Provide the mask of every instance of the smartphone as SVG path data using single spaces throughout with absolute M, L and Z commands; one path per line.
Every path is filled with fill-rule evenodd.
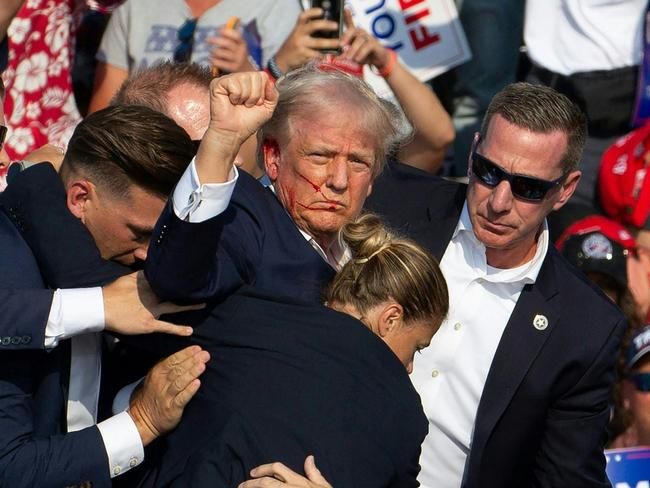
M 310 0 L 310 8 L 321 8 L 324 12 L 323 19 L 330 20 L 337 22 L 339 26 L 338 31 L 317 31 L 312 35 L 315 37 L 336 39 L 341 37 L 343 31 L 344 21 L 343 13 L 344 11 L 344 0 Z

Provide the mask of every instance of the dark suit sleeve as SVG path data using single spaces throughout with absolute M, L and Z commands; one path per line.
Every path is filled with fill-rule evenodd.
M 0 289 L 0 354 L 4 351 L 18 349 L 44 349 L 45 327 L 48 319 L 53 297 L 53 291 L 49 290 L 29 289 Z
M 255 270 L 261 258 L 261 250 L 263 246 L 263 232 L 253 198 L 246 202 L 232 202 L 222 214 L 200 223 L 192 223 L 181 220 L 175 215 L 171 197 L 157 223 L 149 248 L 144 272 L 152 288 L 161 298 L 179 303 L 198 303 L 226 296 L 244 284 L 252 284 L 255 280 Z
M 94 487 L 110 487 L 110 479 L 108 459 L 99 430 L 95 426 L 76 432 L 63 435 L 38 435 L 38 426 L 34 425 L 34 408 L 48 408 L 36 401 L 32 394 L 33 384 L 33 376 L 29 374 L 30 369 L 42 367 L 42 362 L 34 359 L 43 358 L 44 352 L 27 353 L 19 351 L 3 353 L 0 377 L 0 442 L 0 486 L 16 488 L 59 488 L 77 484 L 87 481 L 92 481 Z
M 102 259 L 92 237 L 83 224 L 68 211 L 66 197 L 66 193 L 61 181 L 53 166 L 48 163 L 41 163 L 27 169 L 12 178 L 0 201 L 4 210 L 30 247 L 37 261 L 45 282 L 53 288 L 68 288 L 101 286 L 129 272 L 127 268 Z
M 606 426 L 609 420 L 611 387 L 616 378 L 615 364 L 626 325 L 625 321 L 620 321 L 615 327 L 592 364 L 577 384 L 550 407 L 548 414 L 544 433 L 536 459 L 532 487 L 548 487 L 569 486 L 573 488 L 611 487 L 605 472 L 605 458 L 603 452 L 606 439 Z

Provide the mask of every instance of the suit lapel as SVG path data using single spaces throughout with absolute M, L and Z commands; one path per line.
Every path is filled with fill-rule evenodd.
M 491 365 L 478 408 L 467 473 L 469 478 L 476 481 L 479 471 L 481 456 L 476 454 L 482 452 L 494 428 L 511 401 L 513 396 L 526 375 L 530 367 L 555 327 L 559 318 L 559 312 L 550 302 L 553 296 L 557 294 L 557 284 L 554 266 L 554 250 L 550 247 L 535 284 L 525 285 L 507 324 Z M 534 325 L 537 317 L 537 327 Z

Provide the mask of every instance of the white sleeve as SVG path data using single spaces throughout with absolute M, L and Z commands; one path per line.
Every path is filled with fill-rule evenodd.
M 194 158 L 178 182 L 173 194 L 173 206 L 175 214 L 180 219 L 195 223 L 202 222 L 220 214 L 228 207 L 238 176 L 238 170 L 234 165 L 227 182 L 215 184 L 201 184 L 199 180 L 195 165 Z
M 102 290 L 99 286 L 94 288 L 60 289 L 55 291 L 45 330 L 45 338 L 44 343 L 46 349 L 56 347 L 59 341 L 81 334 L 101 331 L 105 328 L 103 297 Z
M 144 450 L 140 436 L 136 426 L 129 414 L 127 412 L 123 412 L 97 424 L 108 456 L 110 474 L 111 478 L 115 477 L 122 474 L 141 463 L 144 459 Z

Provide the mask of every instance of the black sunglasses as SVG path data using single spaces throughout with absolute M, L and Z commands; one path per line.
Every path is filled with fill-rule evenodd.
M 189 62 L 193 51 L 194 35 L 196 29 L 198 18 L 188 19 L 178 28 L 177 36 L 179 43 L 175 49 L 173 55 L 174 61 L 178 63 Z
M 520 199 L 532 202 L 538 202 L 542 201 L 548 192 L 562 183 L 568 173 L 564 174 L 557 179 L 551 181 L 523 175 L 510 173 L 500 167 L 489 159 L 477 152 L 475 147 L 471 152 L 472 169 L 472 173 L 484 184 L 490 187 L 496 187 L 501 181 L 505 180 L 509 182 L 511 189 L 513 195 Z
M 637 390 L 643 392 L 650 392 L 650 371 L 645 373 L 638 373 L 630 375 L 629 378 L 634 384 Z
M 0 125 L 0 149 L 3 147 L 5 140 L 7 132 L 7 127 L 3 125 Z

